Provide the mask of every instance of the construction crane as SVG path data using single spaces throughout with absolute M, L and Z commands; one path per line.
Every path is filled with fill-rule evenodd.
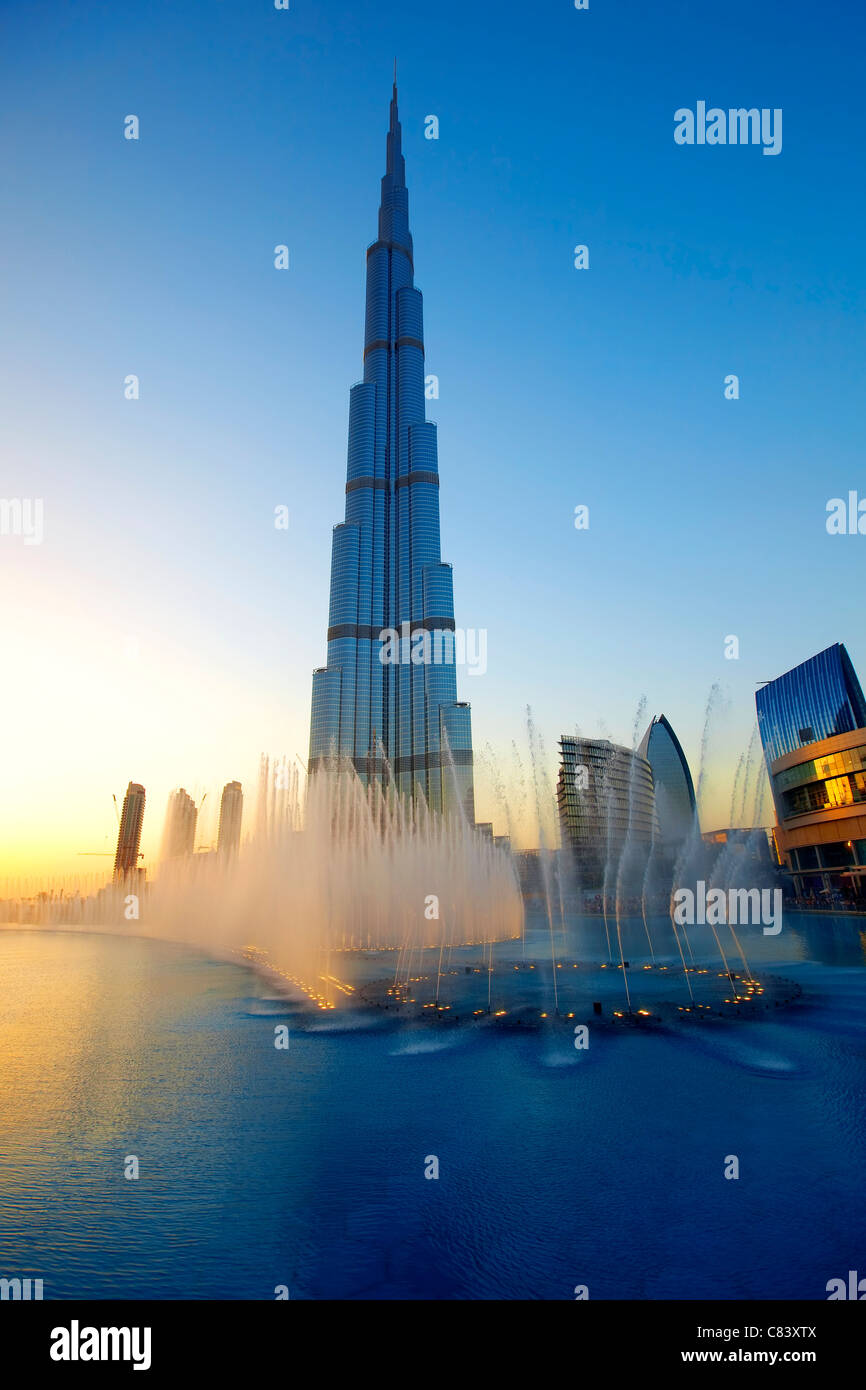
M 102 851 L 78 852 L 78 857 L 114 857 L 116 850 Z M 116 795 L 112 792 L 112 800 L 118 827 L 120 827 L 120 814 L 118 808 Z M 139 857 L 142 857 L 140 853 Z

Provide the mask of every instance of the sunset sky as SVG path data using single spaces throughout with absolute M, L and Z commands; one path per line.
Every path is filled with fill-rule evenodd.
M 171 787 L 214 801 L 223 782 L 240 777 L 251 809 L 260 750 L 307 759 L 311 672 L 325 660 L 331 527 L 343 517 L 348 389 L 362 374 L 364 249 L 374 239 L 393 57 L 396 51 L 417 281 L 425 296 L 427 368 L 441 383 L 427 414 L 438 422 L 443 559 L 453 563 L 457 626 L 487 630 L 487 673 L 457 676 L 460 698 L 472 701 L 475 751 L 510 769 L 512 739 L 526 764 L 525 707 L 530 704 L 555 777 L 556 739 L 575 728 L 630 744 L 638 702 L 672 720 L 697 777 L 707 698 L 717 683 L 703 826 L 727 824 L 733 770 L 754 729 L 754 687 L 840 640 L 865 679 L 864 536 L 827 536 L 826 502 L 866 486 L 863 458 L 863 110 L 855 104 L 865 17 L 848 4 L 678 4 L 500 5 L 306 4 L 71 4 L 36 0 L 4 10 L 0 94 L 4 155 L 4 295 L 0 374 L 0 497 L 44 500 L 43 544 L 0 534 L 3 714 L 0 876 L 102 871 L 117 831 L 112 799 L 133 779 L 147 786 L 144 852 L 153 860 Z M 674 111 L 698 102 L 784 110 L 784 149 L 772 159 L 754 147 L 682 147 L 673 142 Z M 477 817 L 499 819 L 480 774 Z M 274 246 L 289 245 L 291 269 L 274 270 Z M 590 246 L 590 269 L 573 268 L 575 244 Z M 139 115 L 140 140 L 122 138 L 127 114 Z M 590 506 L 590 530 L 574 530 L 576 505 Z M 127 374 L 140 376 L 140 400 L 123 398 Z M 740 400 L 723 398 L 727 374 L 740 376 Z M 426 115 L 439 116 L 440 139 L 424 140 Z M 289 506 L 289 531 L 273 528 L 277 505 Z M 739 637 L 739 660 L 724 659 L 727 635 Z

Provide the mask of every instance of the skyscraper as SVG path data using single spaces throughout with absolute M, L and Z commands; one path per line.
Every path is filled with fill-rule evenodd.
M 630 890 L 640 885 L 651 849 L 658 838 L 652 771 L 644 755 L 606 740 L 563 735 L 560 740 L 560 771 L 556 790 L 563 850 L 584 888 L 602 888 L 606 872 L 615 880 L 622 874 Z
M 659 830 L 659 843 L 655 850 L 674 857 L 681 847 L 698 834 L 696 799 L 692 777 L 684 752 L 670 723 L 663 714 L 652 719 L 636 752 L 649 762 L 653 777 L 654 798 Z
M 756 694 L 758 724 L 776 810 L 776 844 L 799 899 L 825 901 L 839 896 L 863 902 L 866 897 L 866 699 L 845 646 L 837 643 L 763 686 Z
M 120 822 L 114 866 L 115 878 L 121 878 L 132 873 L 137 869 L 145 801 L 145 788 L 141 785 L 130 782 L 125 795 Z
M 238 852 L 240 843 L 243 803 L 242 784 L 236 780 L 226 784 L 222 792 L 218 833 L 218 852 L 225 854 Z
M 762 687 L 756 694 L 758 726 L 768 765 L 807 746 L 827 739 L 849 734 L 866 726 L 866 700 L 852 663 L 844 645 L 836 643 Z
M 168 803 L 161 855 L 162 859 L 182 858 L 193 854 L 198 811 L 193 800 L 183 788 L 171 792 Z
M 440 557 L 438 460 L 436 426 L 426 420 L 422 295 L 413 283 L 414 267 L 395 80 L 391 105 L 377 239 L 367 250 L 366 321 L 363 381 L 351 388 L 345 516 L 333 533 L 327 665 L 313 674 L 310 756 L 311 774 L 332 753 L 347 757 L 364 782 L 390 774 L 401 793 L 423 796 L 437 810 L 459 802 L 474 822 L 473 765 L 470 706 L 457 701 L 452 570 Z

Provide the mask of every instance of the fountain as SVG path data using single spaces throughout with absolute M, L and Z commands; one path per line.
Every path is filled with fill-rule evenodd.
M 704 876 L 707 852 L 695 823 L 673 863 L 657 855 L 654 835 L 642 862 L 631 834 L 636 762 L 630 763 L 625 841 L 609 836 L 599 917 L 588 916 L 580 885 L 568 880 L 551 823 L 553 800 L 542 740 L 527 709 L 528 768 L 515 747 L 517 811 L 510 801 L 501 764 L 491 767 L 496 800 L 511 836 L 527 809 L 535 818 L 539 865 L 540 902 L 527 921 L 512 854 L 468 823 L 460 810 L 444 816 L 400 795 L 390 782 L 363 785 L 349 761 L 332 758 L 309 780 L 302 796 L 297 769 L 285 759 L 262 758 L 254 828 L 234 854 L 215 851 L 166 858 L 148 883 L 142 874 L 104 883 L 55 884 L 35 896 L 0 903 L 0 920 L 161 937 L 229 956 L 241 955 L 305 1009 L 371 1014 L 390 1021 L 473 1022 L 504 1027 L 571 1026 L 571 1021 L 642 1024 L 754 1013 L 788 998 L 768 977 L 759 986 L 733 925 L 724 937 L 714 924 L 687 929 L 674 920 L 674 887 L 705 876 L 711 889 L 736 886 L 743 858 L 727 845 Z M 752 793 L 754 749 L 751 745 L 736 769 L 731 805 Z M 698 791 L 705 786 L 708 730 L 720 697 L 714 688 L 707 703 Z M 632 745 L 635 749 L 647 702 L 637 707 Z M 760 806 L 761 779 L 755 779 L 755 809 Z
M 332 759 L 308 782 L 305 803 L 301 804 L 297 777 L 284 759 L 272 764 L 262 763 L 256 829 L 237 854 L 203 853 L 161 861 L 152 884 L 132 876 L 88 895 L 67 884 L 3 914 L 9 919 L 44 925 L 98 926 L 186 942 L 222 952 L 244 951 L 330 1008 L 338 991 L 332 961 L 339 953 L 397 951 L 400 967 L 410 972 L 426 948 L 444 953 L 462 945 L 485 946 L 495 940 L 522 936 L 523 904 L 510 857 L 469 825 L 461 812 L 434 815 L 421 800 L 410 802 L 387 784 L 363 785 L 349 762 Z

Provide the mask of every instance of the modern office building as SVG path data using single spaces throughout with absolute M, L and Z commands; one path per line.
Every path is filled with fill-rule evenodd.
M 193 855 L 198 811 L 193 800 L 182 787 L 171 793 L 168 802 L 161 855 L 161 859 L 175 859 Z
M 798 899 L 825 900 L 835 897 L 863 900 L 866 888 L 866 700 L 845 646 L 837 643 L 756 691 L 757 718 L 777 815 L 776 842 L 779 856 L 792 878 Z
M 130 781 L 124 799 L 120 822 L 114 865 L 115 878 L 123 878 L 137 871 L 145 801 L 145 787 Z
M 537 849 L 516 850 L 513 854 L 513 862 L 523 897 L 530 900 L 543 898 L 549 893 L 558 893 L 559 874 L 562 855 L 560 850 Z
M 436 426 L 425 418 L 425 361 L 421 293 L 413 284 L 414 264 L 395 82 L 391 104 L 377 238 L 367 250 L 366 320 L 363 381 L 351 388 L 350 399 L 345 518 L 333 531 L 327 665 L 313 674 L 309 768 L 312 773 L 332 753 L 350 759 L 363 781 L 391 776 L 399 790 L 412 797 L 421 793 L 436 810 L 459 803 L 474 823 L 473 765 L 470 706 L 457 700 L 452 569 L 440 556 L 439 485 Z
M 639 887 L 652 848 L 658 839 L 658 825 L 654 804 L 653 777 L 649 762 L 640 753 L 605 740 L 565 736 L 560 739 L 560 768 L 557 786 L 557 799 L 563 850 L 582 889 L 601 889 L 607 869 L 608 880 L 622 878 L 630 892 Z
M 701 835 L 702 843 L 716 853 L 716 857 L 724 853 L 731 859 L 735 857 L 745 864 L 752 864 L 765 870 L 775 870 L 778 866 L 774 834 L 763 827 L 722 827 L 710 832 L 706 832 Z
M 221 799 L 218 834 L 218 852 L 222 854 L 233 854 L 238 851 L 240 844 L 243 804 L 242 784 L 236 780 L 226 784 L 223 790 Z
M 699 833 L 696 800 L 692 776 L 683 750 L 671 725 L 664 715 L 659 715 L 652 720 L 637 750 L 638 754 L 648 762 L 652 772 L 655 808 L 658 823 L 659 843 L 656 848 L 669 859 L 674 859 L 682 847 L 689 842 Z

